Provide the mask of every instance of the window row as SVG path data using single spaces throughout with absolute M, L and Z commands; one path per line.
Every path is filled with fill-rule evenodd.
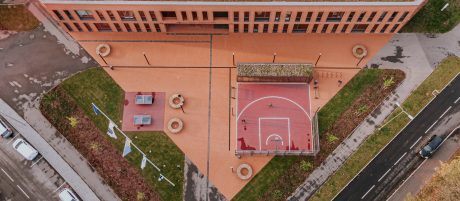
M 267 11 L 255 12 L 251 15 L 249 11 L 239 12 L 237 11 L 232 13 L 234 22 L 249 22 L 251 18 L 256 22 L 289 22 L 293 20 L 296 22 L 351 22 L 355 20 L 358 22 L 374 22 L 375 19 L 378 22 L 391 22 L 395 21 L 399 22 L 403 22 L 409 14 L 409 12 L 404 12 L 392 11 L 394 12 L 385 11 L 378 13 L 377 11 L 347 12 L 294 12 L 290 11 L 283 13 L 278 11 L 274 12 Z M 193 11 L 189 12 L 183 11 L 179 12 L 173 11 L 160 11 L 157 13 L 153 11 L 133 11 L 125 10 L 113 12 L 109 10 L 103 11 L 99 11 L 83 10 L 75 10 L 73 11 L 80 20 L 96 20 L 95 16 L 96 14 L 101 21 L 111 20 L 112 21 L 117 21 L 116 14 L 121 21 L 157 21 L 157 14 L 162 15 L 160 19 L 164 21 L 171 20 L 194 21 L 223 20 L 229 20 L 229 13 L 226 11 Z M 63 10 L 64 15 L 70 20 L 75 20 L 75 19 L 70 10 Z M 53 10 L 53 12 L 59 20 L 64 20 L 63 14 L 57 10 Z
M 350 24 L 345 24 L 339 29 L 339 24 L 324 24 L 321 28 L 320 24 L 294 24 L 292 28 L 292 33 L 348 33 Z M 239 25 L 234 25 L 233 30 L 234 33 L 250 33 L 248 32 L 255 33 L 279 33 L 280 31 L 283 33 L 289 33 L 289 24 L 279 25 L 274 23 L 272 27 L 268 24 L 254 24 L 251 32 L 250 28 L 248 24 L 244 24 L 242 32 Z M 350 31 L 352 33 L 365 33 L 370 25 L 368 24 L 354 24 Z M 390 25 L 391 24 L 384 24 L 380 30 L 378 30 L 380 24 L 374 24 L 369 32 L 372 33 L 380 33 L 385 33 Z M 389 33 L 393 33 L 397 31 L 400 25 L 398 24 L 394 24 L 391 29 Z M 328 30 L 330 26 L 332 29 Z
M 157 24 L 153 24 L 153 27 L 151 24 L 147 23 L 131 23 L 133 24 L 127 23 L 113 23 L 113 28 L 111 27 L 109 23 L 72 23 L 72 25 L 69 23 L 64 22 L 63 25 L 71 32 L 91 32 L 95 31 L 100 32 L 115 32 L 113 31 L 120 32 L 144 32 L 144 30 L 147 32 L 153 32 L 152 28 L 156 32 L 161 32 L 161 27 Z M 83 29 L 84 26 L 86 30 Z

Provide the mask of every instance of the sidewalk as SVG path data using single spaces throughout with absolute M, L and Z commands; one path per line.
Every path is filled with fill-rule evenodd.
M 52 147 L 21 117 L 8 105 L 0 98 L 0 110 L 4 113 L 4 117 L 19 133 L 43 155 L 43 156 L 68 183 L 83 200 L 93 201 L 100 200 L 96 195 L 82 179 L 65 161 L 57 152 L 53 147 Z M 109 199 L 103 199 L 106 200 L 111 200 Z
M 403 70 L 406 74 L 406 78 L 390 97 L 386 100 L 361 123 L 348 138 L 347 138 L 336 148 L 332 154 L 328 156 L 321 166 L 314 170 L 305 181 L 287 200 L 305 200 L 312 196 L 343 163 L 355 152 L 368 136 L 372 134 L 377 126 L 382 124 L 385 118 L 394 110 L 395 106 L 394 102 L 403 102 L 410 94 L 414 90 L 424 81 L 433 70 L 435 66 L 444 58 L 450 54 L 454 54 L 460 57 L 460 48 L 448 44 L 454 43 L 455 36 L 460 35 L 460 24 L 453 30 L 447 33 L 429 37 L 423 34 L 417 34 L 411 33 L 395 35 L 389 43 L 377 53 L 377 54 L 368 64 L 369 67 L 388 69 L 398 69 Z M 427 55 L 431 55 L 428 59 Z M 446 51 L 439 51 L 441 49 Z

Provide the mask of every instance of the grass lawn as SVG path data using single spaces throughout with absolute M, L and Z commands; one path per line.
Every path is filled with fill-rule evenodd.
M 105 71 L 100 68 L 93 68 L 78 74 L 64 81 L 60 86 L 72 97 L 73 97 L 89 118 L 93 120 L 96 125 L 104 134 L 107 131 L 108 121 L 101 115 L 96 116 L 92 110 L 91 103 L 93 102 L 116 123 L 120 126 L 120 122 L 122 115 L 123 91 L 111 78 Z M 175 200 L 182 200 L 184 174 L 183 170 L 184 162 L 184 155 L 172 141 L 162 132 L 131 132 L 127 133 L 136 145 L 146 153 L 150 160 L 160 166 L 164 175 L 175 183 L 175 187 L 170 186 L 166 181 L 160 182 L 158 180 L 159 172 L 148 165 L 145 169 L 141 171 L 146 180 L 156 189 L 153 190 L 160 195 L 161 199 L 166 201 Z M 142 157 L 133 147 L 133 151 L 125 158 L 134 166 L 140 168 L 140 164 Z M 124 143 L 124 138 L 119 134 L 118 140 L 107 137 L 117 148 L 121 153 Z
M 34 29 L 39 25 L 39 21 L 28 11 L 26 7 L 22 5 L 10 6 L 4 5 L 0 5 L 0 30 L 22 31 L 26 31 Z
M 460 20 L 460 0 L 429 0 L 429 2 L 408 22 L 400 32 L 405 32 L 442 33 L 447 32 L 457 25 Z M 447 2 L 449 5 L 443 12 L 441 10 Z
M 315 201 L 330 200 L 368 163 L 384 146 L 390 142 L 409 121 L 406 115 L 400 115 L 390 122 L 380 130 L 376 130 L 346 162 L 329 179 L 314 195 L 310 200 Z M 460 72 L 460 58 L 452 56 L 450 56 L 443 60 L 429 77 L 404 101 L 403 106 L 407 112 L 414 115 L 421 111 L 429 102 L 433 97 L 431 93 L 434 90 L 440 90 L 456 75 Z M 389 120 L 402 111 L 398 108 L 386 119 Z
M 387 75 L 399 74 L 398 81 L 401 81 L 401 72 L 390 71 L 386 71 L 378 69 L 367 69 L 361 71 L 348 83 L 339 91 L 337 95 L 333 98 L 320 110 L 319 114 L 321 150 L 317 157 L 295 156 L 280 156 L 274 157 L 246 186 L 232 199 L 237 201 L 258 200 L 284 200 L 303 182 L 313 169 L 319 166 L 321 162 L 331 153 L 345 136 L 331 136 L 328 132 L 337 126 L 342 119 L 351 119 L 345 114 L 349 114 L 352 109 L 354 113 L 356 105 L 369 100 L 369 99 L 359 97 L 373 91 L 379 91 L 383 96 L 379 98 L 383 99 L 386 93 L 389 93 L 394 89 L 382 90 L 383 77 Z M 369 110 L 362 114 L 362 118 L 366 117 Z M 375 101 L 380 103 L 380 100 Z M 373 90 L 377 88 L 380 90 Z M 325 144 L 329 145 L 323 146 Z

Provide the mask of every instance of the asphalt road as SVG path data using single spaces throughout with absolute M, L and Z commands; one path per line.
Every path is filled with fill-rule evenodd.
M 375 200 L 382 200 L 389 196 L 392 190 L 394 190 L 402 180 L 412 172 L 423 160 L 418 156 L 418 152 L 426 143 L 433 134 L 441 135 L 445 137 L 456 127 L 460 124 L 460 119 L 451 117 L 460 111 L 460 76 L 457 76 L 418 116 L 407 125 L 395 139 L 391 142 L 333 199 L 338 201 Z M 441 131 L 434 130 L 436 127 L 451 128 Z

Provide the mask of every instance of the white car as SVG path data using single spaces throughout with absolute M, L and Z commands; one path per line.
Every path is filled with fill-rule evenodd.
M 5 122 L 0 119 L 0 136 L 4 138 L 6 138 L 10 137 L 13 133 L 13 132 L 8 126 Z
M 28 160 L 32 160 L 38 155 L 38 151 L 35 149 L 24 140 L 25 139 L 20 138 L 16 140 L 15 140 L 13 144 L 13 148 L 17 150 L 20 154 Z
M 67 189 L 69 188 L 65 188 L 59 193 L 59 197 L 61 201 L 80 201 L 77 197 L 72 191 L 73 190 Z

